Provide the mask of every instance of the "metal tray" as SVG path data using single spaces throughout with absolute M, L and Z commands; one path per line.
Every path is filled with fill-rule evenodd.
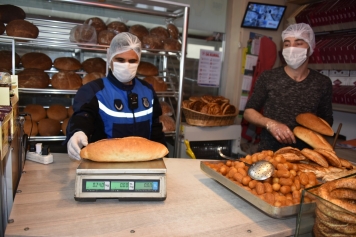
M 239 186 L 229 179 L 217 172 L 212 169 L 205 164 L 206 161 L 201 161 L 200 165 L 200 169 L 224 186 L 248 202 L 267 215 L 273 218 L 283 219 L 297 215 L 300 209 L 300 204 L 296 205 L 281 207 L 276 207 L 264 201 L 257 196 Z M 306 212 L 314 213 L 315 207 L 315 203 L 309 203 L 303 205 L 303 211 Z M 222 161 L 207 161 L 210 163 L 218 163 Z

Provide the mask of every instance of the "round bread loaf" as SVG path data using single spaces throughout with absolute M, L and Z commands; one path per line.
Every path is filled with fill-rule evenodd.
M 39 52 L 32 52 L 24 54 L 21 58 L 21 62 L 23 67 L 26 68 L 35 68 L 39 69 L 46 70 L 50 69 L 52 66 L 52 59 L 47 55 L 43 53 Z
M 164 132 L 175 131 L 175 124 L 176 126 L 174 119 L 172 117 L 165 115 L 161 115 L 159 118 L 159 120 L 162 124 L 163 128 L 162 131 Z
M 1 21 L 0 22 L 0 33 L 1 35 L 5 32 L 6 28 L 5 24 Z
M 158 37 L 153 35 L 147 35 L 143 37 L 142 44 L 142 48 L 145 49 L 163 49 L 163 44 L 162 40 Z
M 100 72 L 94 72 L 86 74 L 83 78 L 82 83 L 84 85 L 91 81 L 101 78 L 105 77 L 105 74 L 104 74 Z
M 149 34 L 157 37 L 161 39 L 165 39 L 170 37 L 170 35 L 167 29 L 161 26 L 159 26 L 152 28 L 149 32 Z
M 54 67 L 58 69 L 58 70 L 73 71 L 81 69 L 82 65 L 81 64 L 76 58 L 68 57 L 59 57 L 54 60 Z
M 111 42 L 114 37 L 115 37 L 116 33 L 114 31 L 110 30 L 103 30 L 99 32 L 97 40 L 97 43 L 103 45 L 110 45 Z
M 68 114 L 67 108 L 64 106 L 60 104 L 52 104 L 54 105 L 50 105 L 50 106 L 47 110 L 47 117 L 51 119 L 56 119 L 54 120 L 62 121 L 67 118 Z
M 140 61 L 140 62 L 137 69 L 137 74 L 145 76 L 157 76 L 159 72 L 157 67 L 151 63 L 143 61 Z
M 107 28 L 107 27 L 103 20 L 97 17 L 93 17 L 91 18 L 87 18 L 89 19 L 85 20 L 84 24 L 88 24 L 94 27 L 98 35 L 100 31 L 108 29 Z
M 73 106 L 69 106 L 71 107 L 68 107 L 68 117 L 71 117 L 73 114 L 74 113 Z
M 79 89 L 82 85 L 82 80 L 80 76 L 74 72 L 70 71 L 61 71 L 53 75 L 51 82 L 53 88 L 56 89 L 62 89 L 75 90 Z
M 129 33 L 133 34 L 139 38 L 142 43 L 142 41 L 144 36 L 149 35 L 149 30 L 144 26 L 140 24 L 134 24 L 136 25 L 132 25 L 129 29 Z
M 45 118 L 46 118 L 46 111 L 43 107 L 42 105 L 34 104 L 29 104 L 28 106 L 27 104 L 23 111 L 25 113 L 27 113 L 31 115 L 24 118 L 27 120 L 31 120 L 32 118 L 32 121 L 37 122 Z
M 116 34 L 123 32 L 127 32 L 128 30 L 128 28 L 126 24 L 122 22 L 118 21 L 114 21 L 112 22 L 107 25 L 107 29 L 109 30 L 113 30 Z
M 179 31 L 178 29 L 174 24 L 170 23 L 168 24 L 167 25 L 167 29 L 169 33 L 171 38 L 176 39 L 180 38 L 179 37 Z
M 145 77 L 143 80 L 149 83 L 150 84 L 151 84 L 155 91 L 166 91 L 167 89 L 167 85 L 163 80 L 162 78 L 155 76 L 147 76 L 149 77 Z
M 56 136 L 60 134 L 61 126 L 60 121 L 53 119 L 46 118 L 39 121 L 38 124 L 39 135 L 42 136 Z
M 160 101 L 160 105 L 162 110 L 162 115 L 172 116 L 173 114 L 173 109 L 168 103 L 164 101 Z
M 23 9 L 17 6 L 9 4 L 2 4 L 4 5 L 0 5 L 0 21 L 7 23 L 11 22 L 12 20 L 21 19 L 23 19 L 22 20 L 26 18 L 26 14 Z
M 3 51 L 0 51 L 0 68 L 7 69 L 7 70 L 11 70 L 12 68 L 12 51 L 5 50 L 1 50 Z M 21 59 L 19 55 L 15 52 L 15 67 L 18 67 Z
M 37 38 L 39 33 L 39 29 L 33 24 L 25 20 L 19 19 L 15 19 L 17 20 L 13 20 L 6 25 L 6 32 L 8 36 L 18 37 L 31 38 Z
M 66 135 L 66 129 L 68 124 L 69 118 L 65 118 L 67 119 L 63 120 L 63 123 L 61 125 L 61 129 L 63 134 Z
M 105 74 L 106 72 L 106 61 L 101 58 L 97 57 L 93 58 L 86 59 L 82 64 L 82 67 L 84 71 L 88 73 L 95 72 L 99 72 Z
M 181 49 L 181 43 L 177 40 L 172 38 L 168 38 L 163 40 L 164 48 L 163 46 L 164 50 L 169 51 L 180 51 Z
M 32 122 L 29 120 L 25 120 L 24 125 L 24 133 L 28 135 L 29 136 L 36 136 L 38 133 L 38 126 L 37 122 L 32 121 Z
M 19 88 L 47 88 L 49 84 L 50 80 L 50 79 L 47 73 L 46 73 L 41 69 L 31 68 L 27 68 L 22 71 L 18 73 L 18 84 Z
M 94 27 L 86 24 L 82 25 L 78 25 L 72 28 L 71 32 L 70 33 L 70 38 L 69 38 L 71 42 L 85 43 L 96 44 L 97 42 L 97 35 L 96 31 Z

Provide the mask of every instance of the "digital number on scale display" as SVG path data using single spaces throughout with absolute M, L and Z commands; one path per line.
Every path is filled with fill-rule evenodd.
M 103 180 L 83 180 L 83 192 L 158 192 L 159 190 L 159 181 L 146 180 L 144 181 L 131 181 L 113 180 L 109 181 Z

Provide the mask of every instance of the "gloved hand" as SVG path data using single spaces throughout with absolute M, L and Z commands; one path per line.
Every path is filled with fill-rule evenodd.
M 291 144 L 292 143 L 296 143 L 296 141 L 295 137 L 293 133 L 289 128 L 289 127 L 284 124 L 278 122 L 273 120 L 272 120 L 268 122 L 267 121 L 266 128 L 272 135 L 274 137 L 281 143 Z
M 88 145 L 88 139 L 85 133 L 81 131 L 77 131 L 79 132 L 75 132 L 71 138 L 69 140 L 67 144 L 67 149 L 69 157 L 76 160 L 80 160 L 81 159 L 80 154 L 81 148 Z

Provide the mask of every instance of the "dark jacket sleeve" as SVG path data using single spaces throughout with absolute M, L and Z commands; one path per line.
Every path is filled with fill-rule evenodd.
M 74 98 L 73 107 L 74 112 L 69 121 L 67 126 L 66 133 L 66 143 L 70 139 L 73 134 L 78 131 L 83 131 L 87 135 L 89 140 L 94 130 L 95 126 L 95 122 L 97 119 L 99 107 L 98 102 L 96 96 L 96 92 L 100 90 L 100 83 L 88 83 L 80 88 Z M 102 82 L 99 79 L 98 82 Z
M 317 115 L 325 120 L 331 127 L 333 124 L 333 118 L 332 99 L 332 84 L 330 79 L 326 80 L 326 81 L 324 89 L 324 95 L 321 101 L 320 102 L 317 113 Z
M 154 93 L 153 112 L 152 122 L 151 131 L 151 140 L 153 141 L 158 142 L 166 146 L 167 146 L 165 139 L 165 135 L 163 131 L 162 132 L 163 127 L 161 122 L 159 120 L 159 116 L 163 115 L 162 114 L 162 110 L 157 96 L 155 92 Z

